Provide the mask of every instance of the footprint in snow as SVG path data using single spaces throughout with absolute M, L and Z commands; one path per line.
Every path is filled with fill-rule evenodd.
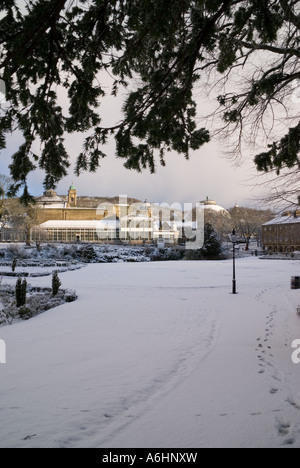
M 272 377 L 275 381 L 280 382 L 282 382 L 282 380 L 278 377 L 275 375 L 272 376 Z
M 34 434 L 26 436 L 23 440 L 28 440 L 32 439 L 32 438 L 37 436 L 37 434 Z
M 271 394 L 276 394 L 277 393 L 279 389 L 277 388 L 271 388 L 270 393 Z
M 278 431 L 280 435 L 286 436 L 290 433 L 291 425 L 288 423 L 281 423 L 278 427 Z
M 300 410 L 300 406 L 293 400 L 290 398 L 289 397 L 286 401 L 293 407 L 299 410 Z
M 289 438 L 284 441 L 284 445 L 289 445 L 289 446 L 294 444 L 295 443 L 295 439 L 292 437 L 290 438 Z

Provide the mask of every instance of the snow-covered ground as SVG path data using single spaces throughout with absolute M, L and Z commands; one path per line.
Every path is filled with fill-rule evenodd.
M 300 366 L 292 363 L 292 342 L 300 337 L 300 317 L 295 313 L 300 301 L 300 291 L 290 289 L 290 276 L 300 274 L 300 264 L 296 261 L 266 261 L 255 258 L 237 260 L 238 296 L 230 295 L 232 267 L 231 261 L 211 262 L 187 262 L 92 264 L 81 270 L 65 272 L 60 275 L 63 287 L 77 290 L 79 298 L 76 302 L 58 307 L 28 321 L 0 328 L 0 339 L 6 342 L 7 364 L 0 364 L 0 447 L 120 447 L 174 448 L 185 447 L 300 447 Z M 48 278 L 29 278 L 32 285 L 46 286 Z M 14 284 L 15 279 L 4 278 L 5 283 Z

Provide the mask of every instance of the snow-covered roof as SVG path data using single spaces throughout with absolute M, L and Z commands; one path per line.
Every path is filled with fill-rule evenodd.
M 152 205 L 146 200 L 148 199 L 146 199 L 143 204 L 141 204 L 138 208 L 139 211 L 146 211 L 152 208 Z
M 263 226 L 274 225 L 289 224 L 293 224 L 300 223 L 300 218 L 299 216 L 295 217 L 294 215 L 291 215 L 287 216 L 278 216 L 270 221 L 264 224 L 263 225 Z
M 228 211 L 224 208 L 216 204 L 217 205 L 204 205 L 204 209 L 207 210 L 218 212 L 220 213 L 221 212 L 228 213 Z
M 44 196 L 37 197 L 36 200 L 37 204 L 41 206 L 55 208 L 63 208 L 65 204 L 65 201 L 60 197 L 57 194 L 54 190 L 50 189 L 51 190 L 46 190 L 43 195 Z
M 131 221 L 139 221 L 137 222 L 146 221 L 152 221 L 157 218 L 148 216 L 142 213 L 133 213 L 133 214 L 126 216 L 122 217 L 121 220 L 122 222 Z
M 216 201 L 212 200 L 210 200 L 207 196 L 206 200 L 203 200 L 200 202 L 203 206 L 204 204 L 204 209 L 207 210 L 213 211 L 218 213 L 222 213 L 221 212 L 229 214 L 227 210 L 224 208 L 218 205 L 217 205 Z
M 39 226 L 43 229 L 101 229 L 110 227 L 115 228 L 119 224 L 118 220 L 112 218 L 106 219 L 101 220 L 52 220 L 44 222 Z

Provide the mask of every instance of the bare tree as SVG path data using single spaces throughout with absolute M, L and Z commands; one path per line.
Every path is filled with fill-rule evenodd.
M 206 211 L 205 209 L 205 223 L 207 223 L 211 225 L 217 233 L 219 238 L 223 241 L 227 240 L 228 233 L 231 232 L 232 228 L 232 222 L 230 214 L 227 211 L 223 210 L 225 211 L 215 212 L 217 211 L 207 209 Z
M 29 245 L 31 244 L 31 230 L 39 224 L 39 208 L 33 204 L 29 204 L 28 206 L 24 206 L 17 197 L 11 199 L 7 199 L 5 204 L 7 216 L 8 221 L 12 229 L 16 231 L 24 231 L 26 239 L 26 244 Z
M 235 207 L 229 210 L 235 229 L 238 235 L 244 239 L 246 243 L 246 250 L 250 249 L 249 248 L 250 240 L 254 237 L 259 245 L 261 239 L 262 233 L 262 225 L 267 222 L 271 220 L 274 215 L 271 210 L 261 210 L 235 206 Z

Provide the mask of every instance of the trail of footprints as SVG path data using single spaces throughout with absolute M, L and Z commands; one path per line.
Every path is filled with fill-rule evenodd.
M 256 349 L 259 369 L 258 372 L 263 375 L 269 368 L 273 373 L 272 378 L 274 381 L 274 386 L 270 388 L 270 394 L 276 394 L 279 389 L 277 386 L 279 382 L 281 382 L 280 376 L 277 375 L 276 370 L 272 362 L 273 355 L 272 350 L 270 343 L 270 338 L 272 337 L 275 324 L 274 323 L 274 319 L 277 312 L 277 308 L 275 304 L 272 309 L 267 316 L 266 319 L 264 334 L 263 336 L 257 339 L 257 345 Z M 265 302 L 263 298 L 268 289 L 265 289 L 255 297 L 255 300 Z
M 267 316 L 265 326 L 264 335 L 258 338 L 256 349 L 258 361 L 258 366 L 259 368 L 258 373 L 262 375 L 266 373 L 267 370 L 270 370 L 273 383 L 269 389 L 269 393 L 272 395 L 276 395 L 279 391 L 282 380 L 275 367 L 272 361 L 273 356 L 272 352 L 272 348 L 270 344 L 270 338 L 273 334 L 274 325 L 274 319 L 277 312 L 277 307 L 274 305 L 272 309 Z M 293 429 L 291 423 L 287 421 L 278 420 L 276 426 L 277 433 L 284 438 L 283 443 L 284 446 L 291 446 L 295 444 L 296 440 L 293 435 Z M 263 301 L 263 296 L 269 290 L 264 290 L 256 296 L 255 300 Z M 296 409 L 300 410 L 300 407 L 293 401 L 289 399 L 285 401 Z M 279 410 L 274 410 L 274 412 L 281 411 Z
M 262 375 L 269 369 L 273 383 L 268 390 L 271 395 L 276 395 L 280 390 L 280 384 L 282 384 L 282 379 L 272 361 L 273 355 L 270 343 L 270 339 L 273 335 L 273 330 L 275 326 L 274 320 L 277 313 L 277 307 L 274 305 L 272 309 L 266 317 L 265 329 L 262 337 L 257 338 L 257 344 L 255 349 L 257 353 L 258 365 L 258 373 Z M 292 446 L 296 443 L 296 435 L 300 434 L 300 430 L 292 427 L 292 424 L 288 421 L 282 418 L 277 418 L 276 425 L 276 429 L 278 433 L 283 439 L 282 445 L 287 447 Z M 293 399 L 289 398 L 285 401 L 287 403 L 297 410 L 300 410 L 300 406 Z M 267 289 L 259 293 L 255 298 L 255 300 L 265 302 L 263 298 L 268 289 Z M 256 417 L 263 416 L 263 413 L 259 412 L 255 412 L 250 415 Z M 221 413 L 219 417 L 227 417 L 231 415 L 226 413 Z M 271 412 L 280 414 L 279 413 L 283 410 L 279 409 L 275 409 Z M 201 414 L 197 414 L 196 417 L 201 417 Z
M 270 338 L 273 334 L 274 323 L 274 317 L 276 313 L 276 306 L 274 306 L 272 310 L 268 315 L 266 321 L 266 326 L 264 336 L 257 339 L 257 345 L 256 349 L 258 360 L 259 370 L 259 374 L 264 374 L 267 368 L 269 367 L 274 369 L 271 358 L 273 358 L 272 349 L 270 345 Z M 280 377 L 274 374 L 272 377 L 275 381 L 280 382 Z M 275 388 L 270 389 L 270 393 L 275 393 L 279 390 Z

